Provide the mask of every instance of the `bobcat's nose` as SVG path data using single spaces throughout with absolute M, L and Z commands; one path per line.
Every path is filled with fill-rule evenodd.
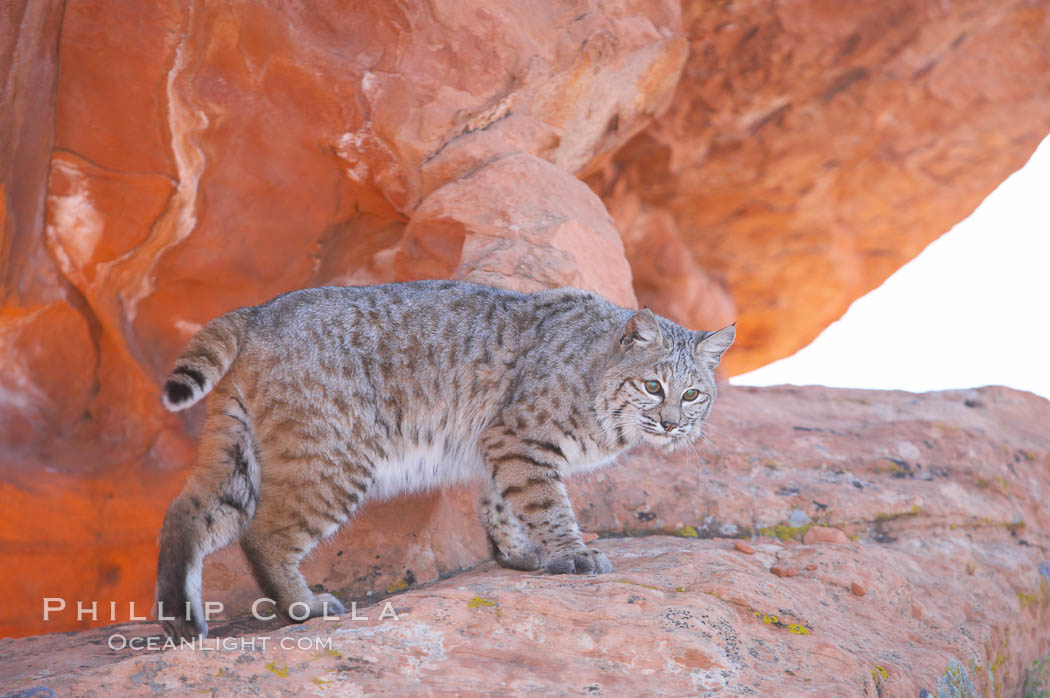
M 679 425 L 675 422 L 670 421 L 666 420 L 660 421 L 660 423 L 664 430 L 668 432 L 672 430 Z

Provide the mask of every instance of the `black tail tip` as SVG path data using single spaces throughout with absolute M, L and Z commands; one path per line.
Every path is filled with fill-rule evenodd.
M 194 390 L 184 383 L 173 380 L 169 380 L 166 384 L 164 390 L 166 399 L 170 404 L 175 405 L 185 402 L 192 398 Z

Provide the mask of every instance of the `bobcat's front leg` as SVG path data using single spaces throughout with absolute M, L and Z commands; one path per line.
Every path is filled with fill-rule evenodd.
M 488 446 L 485 453 L 495 487 L 491 495 L 495 502 L 503 505 L 524 529 L 524 533 L 541 547 L 546 570 L 553 574 L 577 573 L 583 574 L 612 572 L 612 567 L 605 554 L 584 545 L 560 472 L 564 459 L 559 448 L 543 438 L 527 438 L 503 433 L 497 438 L 482 440 Z M 500 541 L 494 538 L 498 548 Z
M 479 512 L 481 520 L 495 549 L 495 559 L 502 567 L 528 571 L 540 569 L 543 563 L 543 550 L 526 535 L 523 525 L 512 511 L 510 506 L 500 495 L 500 488 L 490 480 L 488 489 L 480 499 Z

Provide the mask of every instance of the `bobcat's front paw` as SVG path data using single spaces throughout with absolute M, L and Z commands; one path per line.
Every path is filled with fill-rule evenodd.
M 601 551 L 594 549 L 582 549 L 553 555 L 546 565 L 546 570 L 552 574 L 602 574 L 612 572 L 613 568 L 606 555 Z
M 503 567 L 513 569 L 525 571 L 533 571 L 541 568 L 543 560 L 542 556 L 542 552 L 538 545 L 529 548 L 520 550 L 516 550 L 506 554 L 501 551 L 497 550 L 495 557 L 498 564 Z

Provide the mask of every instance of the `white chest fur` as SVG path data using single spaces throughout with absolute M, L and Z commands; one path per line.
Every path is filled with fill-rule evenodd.
M 437 489 L 463 483 L 484 476 L 485 469 L 475 444 L 450 443 L 448 450 L 442 445 L 444 441 L 440 436 L 428 444 L 405 446 L 395 449 L 390 457 L 376 464 L 374 480 L 368 492 L 368 499 L 389 499 L 400 495 Z
M 573 474 L 590 471 L 612 463 L 624 450 L 610 452 L 606 451 L 590 440 L 585 441 L 583 446 L 575 440 L 566 438 L 559 446 L 564 454 L 568 463 L 567 472 Z

